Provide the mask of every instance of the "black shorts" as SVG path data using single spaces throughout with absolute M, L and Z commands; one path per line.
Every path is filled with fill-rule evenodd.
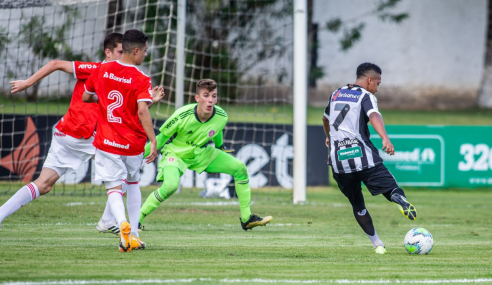
M 333 172 L 333 176 L 337 183 L 340 189 L 344 194 L 353 193 L 353 191 L 362 191 L 361 182 L 363 182 L 373 196 L 381 194 L 398 188 L 398 185 L 395 179 L 388 169 L 383 165 L 385 164 L 380 163 L 374 167 L 363 170 L 358 172 L 341 174 Z

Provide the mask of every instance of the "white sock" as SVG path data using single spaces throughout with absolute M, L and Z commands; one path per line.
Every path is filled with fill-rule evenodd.
M 367 235 L 371 241 L 373 245 L 374 249 L 375 249 L 379 246 L 383 246 L 384 248 L 384 244 L 383 243 L 379 238 L 375 230 L 375 234 L 373 236 Z
M 102 221 L 106 224 L 107 224 L 111 223 L 114 219 L 114 217 L 112 213 L 110 208 L 109 201 L 106 204 L 105 209 L 101 218 Z
M 140 214 L 141 202 L 142 198 L 141 197 L 141 191 L 139 186 L 138 182 L 128 182 L 127 191 L 127 205 L 128 215 L 130 223 L 132 230 L 132 235 L 139 237 L 138 232 L 138 226 Z
M 121 190 L 117 189 L 110 189 L 112 190 L 108 190 L 108 203 L 110 207 L 111 212 L 116 220 L 118 224 L 120 227 L 122 222 L 126 221 L 126 217 L 125 208 L 122 197 L 122 193 Z
M 5 204 L 0 207 L 0 223 L 7 217 L 18 210 L 23 206 L 40 196 L 39 190 L 37 186 L 32 182 L 31 182 L 18 190 Z

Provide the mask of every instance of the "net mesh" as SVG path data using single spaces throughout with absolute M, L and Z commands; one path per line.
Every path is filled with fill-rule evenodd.
M 11 95 L 9 81 L 28 78 L 51 59 L 91 61 L 103 60 L 102 44 L 106 34 L 131 29 L 143 30 L 149 37 L 149 51 L 141 69 L 152 78 L 153 85 L 164 86 L 166 98 L 151 108 L 156 131 L 174 111 L 176 98 L 177 1 L 34 1 L 1 1 L 0 6 L 0 75 L 2 79 L 1 102 L 1 142 L 0 183 L 4 192 L 15 191 L 38 176 L 49 149 L 54 125 L 64 114 L 68 108 L 75 80 L 72 75 L 56 71 L 25 91 Z M 289 188 L 292 181 L 292 41 L 292 0 L 250 1 L 187 1 L 186 11 L 184 103 L 194 103 L 195 85 L 201 78 L 212 78 L 218 82 L 219 105 L 228 113 L 229 120 L 224 133 L 226 146 L 235 148 L 237 157 L 247 164 L 252 188 L 269 186 Z M 61 178 L 52 192 L 63 194 L 83 193 L 88 195 L 105 193 L 100 183 L 92 181 L 93 164 L 89 162 L 76 173 L 68 174 Z M 207 179 L 207 175 L 188 172 L 182 178 L 182 187 L 204 187 L 208 184 L 231 183 L 230 178 L 223 176 Z M 143 167 L 141 182 L 146 185 L 153 183 L 156 168 L 153 164 Z

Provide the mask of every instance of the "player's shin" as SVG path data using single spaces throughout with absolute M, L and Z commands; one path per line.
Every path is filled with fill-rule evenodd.
M 250 205 L 251 199 L 251 191 L 249 185 L 249 179 L 245 179 L 247 180 L 235 180 L 235 184 L 236 194 L 237 194 L 240 206 L 241 220 L 243 223 L 247 222 L 251 215 Z
M 135 182 L 130 182 L 129 180 L 127 188 L 127 205 L 128 215 L 130 223 L 132 229 L 132 233 L 130 233 L 136 237 L 139 237 L 138 232 L 138 228 L 140 212 L 141 202 L 142 198 L 141 197 L 141 191 L 137 181 Z
M 40 195 L 38 188 L 32 181 L 18 190 L 5 204 L 0 207 L 0 223 L 7 217 L 19 209 L 26 204 L 39 197 Z
M 145 202 L 142 206 L 140 210 L 140 215 L 139 222 L 142 223 L 145 218 L 146 217 L 152 213 L 164 200 L 164 199 L 159 192 L 159 188 L 158 190 L 153 191 L 148 197 Z
M 108 189 L 108 201 L 111 211 L 113 214 L 117 222 L 118 226 L 120 226 L 122 222 L 126 221 L 126 218 L 125 209 L 122 197 L 123 195 L 121 189 Z

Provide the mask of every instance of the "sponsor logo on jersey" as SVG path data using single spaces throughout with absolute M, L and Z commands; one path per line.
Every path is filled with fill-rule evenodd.
M 168 159 L 169 162 L 174 162 L 175 159 L 171 157 L 171 158 Z
M 66 134 L 59 132 L 55 132 L 54 135 L 55 136 L 65 137 L 66 135 Z
M 335 101 L 340 93 L 341 91 L 342 90 L 338 90 L 332 98 L 332 101 Z
M 341 150 L 338 151 L 338 160 L 340 161 L 357 158 L 363 156 L 362 153 L 361 147 L 357 146 L 358 147 L 354 147 Z
M 113 141 L 110 141 L 106 139 L 104 139 L 104 144 L 115 147 L 125 149 L 129 149 L 130 147 L 130 145 L 129 144 L 125 145 L 122 145 L 117 143 Z
M 209 131 L 208 135 L 209 137 L 213 137 L 215 135 L 216 131 L 214 130 L 210 130 L 212 131 Z
M 150 80 L 150 85 L 148 91 L 151 97 L 153 97 L 153 95 L 152 84 Z
M 95 68 L 93 69 L 97 68 L 97 65 L 86 64 L 82 64 L 77 68 L 82 69 L 90 69 Z
M 116 76 L 112 73 L 105 72 L 105 75 L 104 73 L 103 78 L 107 78 L 118 82 L 129 84 L 131 84 L 132 78 L 127 79 L 125 78 L 121 78 Z
M 178 121 L 178 118 L 175 118 L 173 119 L 166 124 L 165 128 L 167 129 L 169 128 Z
M 348 140 L 344 140 L 338 143 L 338 147 L 347 146 L 345 145 L 359 144 L 359 141 L 356 139 L 346 139 Z
M 333 101 L 341 101 L 358 102 L 360 98 L 363 93 L 360 91 L 355 90 L 341 89 L 339 94 L 335 97 L 335 95 Z

